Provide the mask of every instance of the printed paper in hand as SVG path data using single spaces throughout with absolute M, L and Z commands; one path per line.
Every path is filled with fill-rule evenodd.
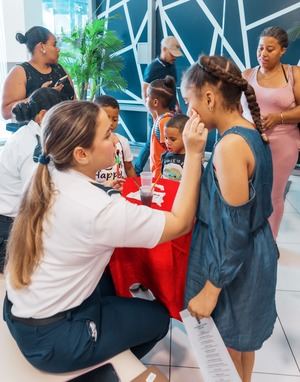
M 189 310 L 182 310 L 180 314 L 187 332 L 190 343 L 205 382 L 242 382 L 237 372 L 223 341 L 212 318 L 205 318 L 198 320 L 190 315 Z

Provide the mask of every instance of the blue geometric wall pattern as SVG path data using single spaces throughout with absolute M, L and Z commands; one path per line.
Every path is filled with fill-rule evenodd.
M 269 26 L 276 25 L 287 30 L 300 24 L 300 1 L 289 0 L 156 0 L 156 39 L 157 55 L 159 54 L 160 40 L 167 35 L 174 35 L 180 43 L 184 56 L 176 61 L 179 81 L 177 85 L 179 85 L 182 72 L 196 60 L 200 54 L 222 54 L 232 59 L 243 70 L 248 67 L 257 65 L 256 56 L 256 51 L 259 35 L 263 29 Z M 109 28 L 115 30 L 124 43 L 124 48 L 117 53 L 124 58 L 125 66 L 122 74 L 127 79 L 128 87 L 125 91 L 113 94 L 121 103 L 121 128 L 131 141 L 144 141 L 146 137 L 146 115 L 141 96 L 141 84 L 145 65 L 138 64 L 137 53 L 137 44 L 141 42 L 147 42 L 147 0 L 98 0 L 97 9 L 97 17 L 119 16 L 109 22 Z M 291 43 L 284 57 L 283 62 L 300 65 L 300 39 Z

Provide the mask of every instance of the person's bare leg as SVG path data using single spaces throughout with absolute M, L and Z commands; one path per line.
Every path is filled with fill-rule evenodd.
M 253 370 L 255 357 L 255 352 L 242 352 L 241 355 L 242 364 L 243 372 L 243 382 L 251 382 L 251 378 Z
M 240 376 L 242 381 L 243 381 L 243 372 L 242 357 L 242 353 L 231 348 L 227 348 L 230 355 L 236 368 L 239 375 Z

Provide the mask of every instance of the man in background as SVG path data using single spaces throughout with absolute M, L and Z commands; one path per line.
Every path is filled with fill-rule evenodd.
M 175 63 L 176 59 L 177 58 L 183 55 L 180 49 L 180 46 L 177 40 L 174 36 L 167 36 L 161 40 L 161 50 L 160 55 L 147 66 L 144 73 L 144 77 L 142 85 L 142 96 L 145 104 L 148 86 L 153 80 L 160 79 L 164 79 L 168 75 L 173 76 L 176 83 L 177 79 L 177 75 Z M 138 176 L 142 171 L 149 157 L 151 136 L 153 121 L 150 113 L 148 116 L 148 125 L 149 127 L 147 135 L 147 140 L 145 144 L 142 148 L 135 162 L 135 171 Z M 180 108 L 177 100 L 175 97 L 173 106 L 175 110 L 179 112 Z

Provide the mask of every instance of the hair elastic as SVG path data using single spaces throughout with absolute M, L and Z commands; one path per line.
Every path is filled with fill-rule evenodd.
M 39 163 L 44 165 L 48 165 L 50 161 L 50 157 L 49 155 L 41 154 L 38 159 L 38 161 Z
M 200 62 L 200 58 L 199 58 L 196 63 L 197 63 L 197 64 L 202 70 L 207 71 L 203 64 Z

